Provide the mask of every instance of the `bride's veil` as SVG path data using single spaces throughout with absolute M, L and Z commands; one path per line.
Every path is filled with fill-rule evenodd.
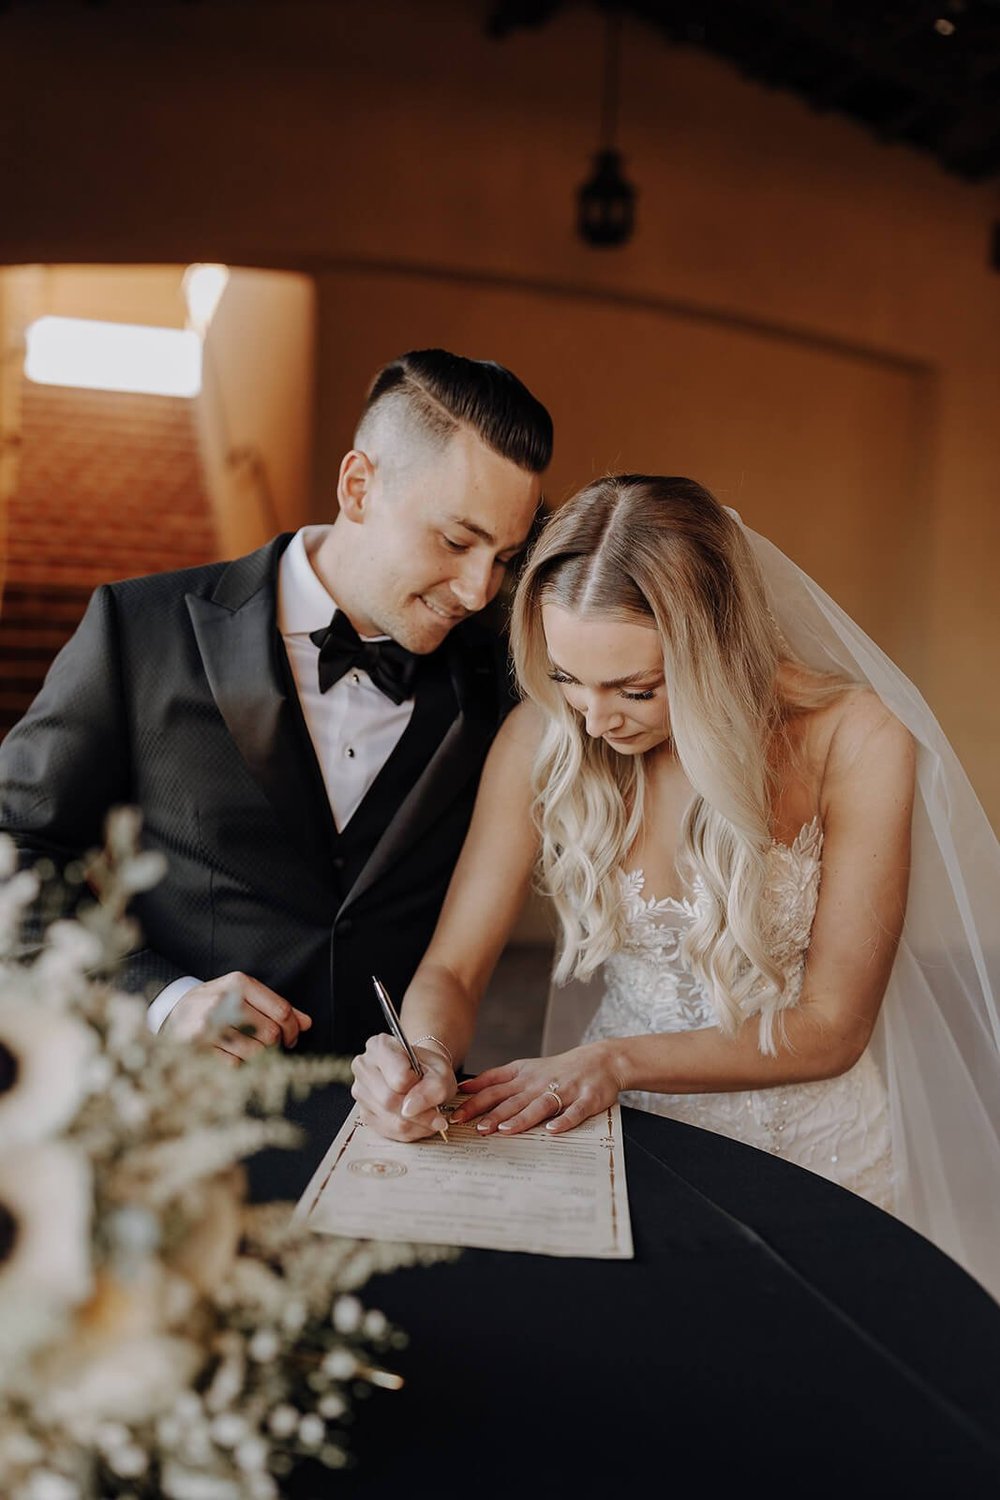
M 768 540 L 743 526 L 763 574 L 773 613 L 794 654 L 812 667 L 837 670 L 870 686 L 913 735 L 918 747 L 910 882 L 905 925 L 871 1046 L 888 1085 L 896 1181 L 895 1213 L 959 1261 L 1000 1300 L 1000 844 L 955 754 L 925 701 L 912 683 L 821 588 Z M 577 1042 L 600 998 L 600 981 L 552 989 L 541 1048 L 548 1055 Z

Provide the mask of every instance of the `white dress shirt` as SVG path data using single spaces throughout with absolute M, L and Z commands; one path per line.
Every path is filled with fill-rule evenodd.
M 352 668 L 324 693 L 320 693 L 318 669 L 319 648 L 310 639 L 311 632 L 328 626 L 337 604 L 316 574 L 311 562 L 330 527 L 319 525 L 300 529 L 280 557 L 277 582 L 277 619 L 308 732 L 312 742 L 338 831 L 348 823 L 408 726 L 415 705 L 412 698 L 397 705 L 376 686 L 362 667 Z M 167 985 L 148 1007 L 147 1022 L 151 1030 L 158 1031 L 181 997 L 202 981 L 188 975 Z

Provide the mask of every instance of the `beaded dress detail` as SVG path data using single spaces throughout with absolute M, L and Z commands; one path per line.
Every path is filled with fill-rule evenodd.
M 673 1095 L 633 1091 L 620 1094 L 621 1102 L 720 1133 L 783 1157 L 824 1176 L 887 1209 L 893 1208 L 892 1163 L 887 1093 L 875 1060 L 868 1050 L 846 1074 L 827 1080 L 736 1092 Z M 605 992 L 583 1038 L 585 1042 L 610 1037 L 698 1030 L 718 1024 L 710 998 L 682 958 L 682 939 L 697 909 L 691 902 L 645 896 L 642 870 L 619 874 L 626 919 L 626 941 L 603 965 Z M 800 993 L 821 878 L 822 830 L 818 817 L 801 829 L 792 845 L 773 844 L 766 916 L 773 953 L 788 982 L 784 1003 L 795 1004 Z

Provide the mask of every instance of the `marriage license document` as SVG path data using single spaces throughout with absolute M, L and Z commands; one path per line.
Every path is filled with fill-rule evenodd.
M 632 1258 L 633 1250 L 622 1150 L 620 1108 L 617 1104 L 569 1132 L 552 1134 L 540 1126 L 518 1135 L 480 1134 L 473 1123 L 449 1126 L 447 1141 L 436 1135 L 411 1144 L 387 1140 L 365 1125 L 354 1106 L 297 1206 L 295 1217 L 316 1231 L 352 1237 L 598 1258 Z

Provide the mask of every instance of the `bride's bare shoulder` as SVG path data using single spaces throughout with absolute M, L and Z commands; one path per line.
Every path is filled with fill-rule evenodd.
M 848 688 L 833 704 L 831 749 L 849 755 L 863 751 L 875 738 L 882 754 L 894 745 L 901 748 L 912 743 L 912 737 L 905 727 L 873 690 L 867 687 Z
M 787 742 L 794 747 L 798 762 L 808 780 L 820 785 L 857 767 L 869 765 L 874 757 L 885 765 L 894 765 L 904 772 L 914 756 L 913 740 L 906 728 L 871 688 L 863 685 L 839 684 L 798 666 L 783 681 L 790 712 L 786 724 Z
M 850 783 L 861 777 L 890 785 L 911 784 L 915 773 L 916 747 L 912 736 L 905 726 L 874 692 L 866 687 L 848 688 L 827 709 L 828 720 L 824 727 L 826 744 L 824 781 L 830 786 Z

